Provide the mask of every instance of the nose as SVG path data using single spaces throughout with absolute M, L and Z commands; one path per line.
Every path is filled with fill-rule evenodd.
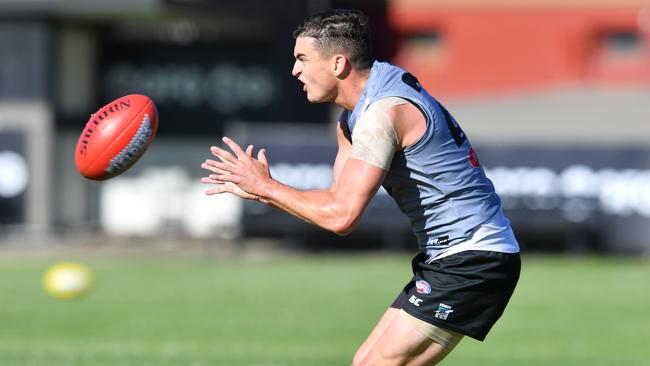
M 294 65 L 292 71 L 292 75 L 295 77 L 299 77 L 301 73 L 301 70 L 298 59 L 294 63 Z

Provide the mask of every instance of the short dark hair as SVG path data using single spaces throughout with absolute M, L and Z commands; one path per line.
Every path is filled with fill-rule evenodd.
M 371 53 L 370 31 L 368 25 L 368 19 L 366 15 L 359 10 L 339 9 L 334 9 L 328 11 L 316 14 L 305 20 L 293 33 L 294 38 L 303 37 L 310 37 L 315 38 L 314 47 L 323 55 L 327 57 L 339 53 L 346 55 L 354 67 L 358 69 L 366 69 L 370 68 L 373 62 Z

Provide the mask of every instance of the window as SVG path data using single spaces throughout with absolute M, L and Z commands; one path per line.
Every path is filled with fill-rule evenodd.
M 609 54 L 618 55 L 628 55 L 635 54 L 641 51 L 642 43 L 638 33 L 631 31 L 618 31 L 606 33 L 603 37 L 602 42 L 603 51 Z

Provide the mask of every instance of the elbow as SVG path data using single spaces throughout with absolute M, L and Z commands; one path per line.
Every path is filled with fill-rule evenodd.
M 346 236 L 351 233 L 354 229 L 354 226 L 348 226 L 344 227 L 336 227 L 331 229 L 330 231 L 331 231 L 339 236 Z
M 351 233 L 355 229 L 360 218 L 363 212 L 363 206 L 351 204 L 348 200 L 335 200 L 332 205 L 327 207 L 327 214 L 319 224 L 323 228 L 340 236 L 345 236 Z
M 346 236 L 352 232 L 356 228 L 358 220 L 358 216 L 352 215 L 345 215 L 338 220 L 328 229 L 336 234 L 340 236 Z

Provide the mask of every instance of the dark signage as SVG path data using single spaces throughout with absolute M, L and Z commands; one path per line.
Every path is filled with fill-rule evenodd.
M 293 63 L 292 48 L 279 50 L 272 41 L 245 41 L 231 42 L 225 41 L 199 42 L 182 45 L 173 43 L 133 41 L 107 37 L 101 43 L 101 64 L 98 83 L 100 92 L 98 105 L 102 105 L 125 94 L 134 93 L 144 94 L 152 98 L 158 107 L 160 118 L 159 134 L 164 135 L 189 135 L 220 134 L 224 123 L 235 121 L 323 123 L 328 115 L 326 105 L 309 105 L 300 84 L 291 74 Z
M 571 148 L 511 147 L 505 148 L 485 147 L 478 149 L 481 159 L 501 198 L 504 209 L 518 231 L 528 236 L 536 249 L 564 249 L 573 250 L 596 249 L 619 252 L 641 253 L 650 250 L 650 245 L 646 239 L 650 233 L 650 150 L 641 147 L 617 148 L 597 147 Z
M 478 155 L 502 200 L 503 208 L 512 223 L 523 250 L 599 250 L 636 253 L 650 251 L 647 239 L 650 235 L 650 150 L 641 148 L 612 149 L 600 148 L 570 149 L 566 148 L 504 147 L 477 147 Z M 331 181 L 331 166 L 336 152 L 335 139 L 316 141 L 317 137 L 288 139 L 281 143 L 256 135 L 245 142 L 267 147 L 273 177 L 298 189 L 326 189 Z M 380 190 L 367 209 L 357 230 L 361 232 L 378 247 L 385 246 L 374 234 L 393 240 L 410 232 L 408 221 L 385 192 Z M 255 202 L 247 202 L 244 211 L 245 232 L 254 234 L 315 235 L 326 235 L 325 231 L 315 228 L 288 215 Z M 330 243 L 338 239 L 331 237 Z

